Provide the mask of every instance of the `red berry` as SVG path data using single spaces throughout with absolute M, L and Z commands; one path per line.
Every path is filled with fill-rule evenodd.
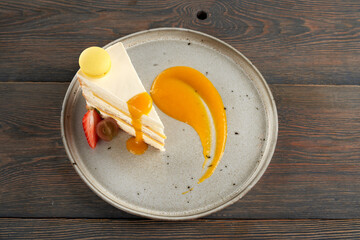
M 85 135 L 87 139 L 88 143 L 91 148 L 95 148 L 98 140 L 98 137 L 96 133 L 96 126 L 101 120 L 101 118 L 97 111 L 93 109 L 88 111 L 87 111 L 82 120 L 83 127 Z

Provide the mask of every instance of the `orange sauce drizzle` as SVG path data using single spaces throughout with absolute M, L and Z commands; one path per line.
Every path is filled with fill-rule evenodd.
M 188 193 L 192 191 L 194 188 L 193 187 L 188 190 L 182 193 L 183 195 Z
M 148 146 L 144 141 L 143 138 L 141 118 L 143 114 L 147 115 L 150 111 L 152 106 L 152 100 L 149 94 L 144 92 L 133 97 L 127 101 L 128 108 L 132 119 L 132 124 L 135 130 L 136 136 L 128 139 L 126 144 L 127 148 L 131 153 L 139 155 L 144 153 L 147 150 Z
M 220 95 L 209 79 L 200 72 L 190 67 L 180 66 L 176 66 L 165 70 L 156 77 L 151 88 L 151 95 L 156 105 L 165 113 L 171 117 L 188 124 L 193 127 L 198 134 L 202 143 L 204 159 L 203 168 L 204 168 L 210 155 L 211 143 L 211 132 L 209 119 L 203 101 L 206 103 L 211 113 L 215 127 L 216 139 L 215 153 L 212 162 L 207 168 L 203 176 L 198 180 L 199 184 L 212 175 L 220 161 L 224 152 L 227 135 L 227 128 L 226 115 L 223 103 Z

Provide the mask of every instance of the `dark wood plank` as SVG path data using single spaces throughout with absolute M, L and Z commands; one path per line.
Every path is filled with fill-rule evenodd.
M 279 115 L 279 139 L 274 157 L 266 173 L 256 186 L 239 202 L 213 215 L 208 218 L 235 218 L 258 219 L 283 218 L 322 218 L 333 219 L 358 218 L 360 214 L 360 123 L 360 86 L 303 86 L 271 85 L 277 103 Z M 76 174 L 66 156 L 60 136 L 60 114 L 62 102 L 68 83 L 0 83 L 0 102 L 5 104 L 0 104 L 0 217 L 58 217 L 91 218 L 116 218 L 133 217 L 108 205 L 89 190 Z
M 172 0 L 162 1 L 148 0 L 138 1 L 134 0 L 104 1 L 89 0 L 85 1 L 55 1 L 51 0 L 19 1 L 0 1 L 0 81 L 54 81 L 69 82 L 77 69 L 77 58 L 82 49 L 92 45 L 103 45 L 122 36 L 141 30 L 160 27 L 183 27 L 205 32 L 228 42 L 247 56 L 260 70 L 270 83 L 310 84 L 360 84 L 360 43 L 359 39 L 360 29 L 360 2 L 356 0 L 330 1 L 326 0 L 303 1 L 281 0 L 277 1 L 261 0 L 204 1 L 198 0 L 186 0 L 182 1 Z M 201 9 L 209 14 L 206 20 L 199 20 L 196 15 Z
M 92 219 L 94 220 L 78 219 L 0 219 L 0 239 L 7 239 L 228 239 L 355 239 L 360 238 L 360 220 L 202 220 L 183 222 L 164 222 L 145 220 L 136 221 L 132 220 L 104 220 Z

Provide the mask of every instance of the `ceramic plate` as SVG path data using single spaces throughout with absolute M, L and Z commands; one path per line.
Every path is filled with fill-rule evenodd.
M 223 157 L 214 174 L 200 185 L 196 182 L 203 175 L 202 167 L 203 161 L 202 148 L 198 135 L 190 126 L 169 117 L 157 109 L 165 127 L 166 139 L 166 151 L 162 152 L 150 147 L 146 153 L 139 156 L 133 155 L 127 151 L 125 142 L 130 136 L 123 132 L 110 142 L 99 141 L 96 149 L 91 149 L 88 145 L 82 129 L 82 118 L 86 111 L 80 87 L 74 76 L 64 99 L 61 120 L 62 139 L 69 158 L 78 174 L 91 189 L 104 200 L 116 207 L 130 213 L 155 219 L 178 220 L 197 218 L 217 211 L 235 202 L 245 195 L 258 181 L 266 169 L 273 154 L 277 138 L 278 125 L 276 107 L 270 90 L 259 71 L 239 52 L 229 45 L 211 36 L 191 30 L 174 28 L 163 28 L 140 32 L 126 36 L 108 44 L 105 48 L 119 41 L 123 42 L 139 76 L 148 92 L 154 79 L 162 71 L 173 66 L 189 66 L 200 71 L 210 79 L 222 97 L 227 112 L 228 134 L 226 148 Z M 194 187 L 193 191 L 183 195 L 188 189 Z

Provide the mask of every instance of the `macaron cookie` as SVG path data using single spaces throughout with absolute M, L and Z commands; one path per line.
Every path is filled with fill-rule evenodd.
M 79 61 L 79 65 L 82 72 L 87 75 L 94 78 L 99 78 L 105 76 L 109 71 L 111 67 L 111 61 L 110 56 L 106 50 L 102 48 L 94 46 L 86 49 L 80 54 Z

